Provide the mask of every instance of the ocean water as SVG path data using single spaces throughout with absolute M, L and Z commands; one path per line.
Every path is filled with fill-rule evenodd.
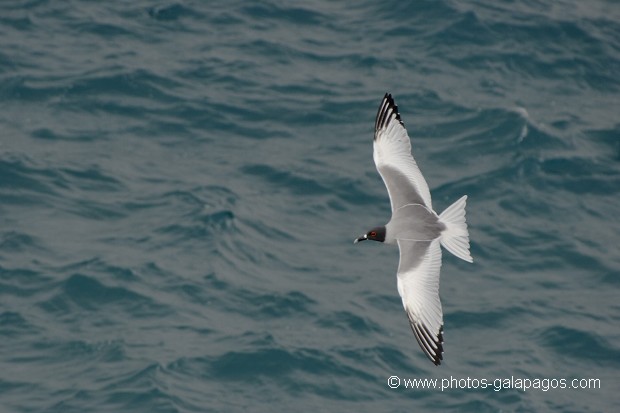
M 617 1 L 458 0 L 357 2 L 305 1 L 83 1 L 9 0 L 0 4 L 0 412 L 395 412 L 424 411 L 493 412 L 616 412 L 620 407 L 620 10 Z M 445 362 L 437 368 L 425 358 L 410 330 L 396 288 L 398 249 L 375 243 L 352 244 L 358 234 L 389 219 L 390 209 L 386 191 L 372 161 L 372 129 L 377 108 L 386 90 L 395 96 L 438 212 L 466 193 L 474 264 L 465 263 L 444 252 L 440 291 L 444 312 Z M 449 388 L 408 388 L 412 379 L 435 379 Z M 400 377 L 398 389 L 387 385 L 390 376 Z M 588 388 L 570 388 L 574 380 Z

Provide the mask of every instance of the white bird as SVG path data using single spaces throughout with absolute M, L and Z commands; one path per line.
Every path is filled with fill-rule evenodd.
M 386 93 L 377 112 L 375 127 L 373 158 L 377 169 L 387 188 L 390 199 L 392 214 L 390 221 L 384 226 L 376 227 L 356 239 L 354 243 L 370 240 L 399 245 L 400 259 L 397 274 L 397 287 L 412 330 L 421 348 L 435 365 L 439 365 L 443 357 L 443 316 L 439 293 L 439 283 L 442 260 L 440 244 L 455 256 L 469 262 L 473 262 L 469 249 L 469 236 L 465 218 L 466 194 L 439 215 L 433 210 L 429 188 L 411 153 L 411 142 L 392 96 Z

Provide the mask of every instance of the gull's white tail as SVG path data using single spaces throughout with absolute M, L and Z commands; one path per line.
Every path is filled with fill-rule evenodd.
M 454 255 L 462 259 L 471 263 L 473 259 L 470 254 L 469 236 L 467 226 L 465 215 L 465 209 L 467 196 L 465 195 L 455 202 L 439 215 L 440 221 L 447 227 L 442 233 L 440 240 L 441 245 Z

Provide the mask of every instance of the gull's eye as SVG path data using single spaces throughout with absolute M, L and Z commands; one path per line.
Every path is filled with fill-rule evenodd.
M 370 236 L 374 238 L 375 236 L 376 238 L 377 234 L 375 231 L 371 231 L 370 234 Z

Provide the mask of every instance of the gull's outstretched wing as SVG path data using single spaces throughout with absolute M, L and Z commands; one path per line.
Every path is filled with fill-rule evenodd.
M 443 357 L 443 320 L 442 309 L 439 294 L 439 283 L 442 258 L 439 238 L 432 241 L 416 241 L 398 240 L 400 252 L 400 259 L 397 280 L 398 291 L 400 295 L 413 332 L 421 348 L 435 365 L 439 365 Z
M 373 149 L 373 156 L 377 169 L 387 188 L 391 203 L 392 211 L 408 204 L 422 204 L 432 210 L 431 198 L 429 188 L 416 163 L 411 153 L 411 142 L 400 116 L 398 108 L 390 94 L 386 94 L 378 110 L 375 125 L 375 133 Z

